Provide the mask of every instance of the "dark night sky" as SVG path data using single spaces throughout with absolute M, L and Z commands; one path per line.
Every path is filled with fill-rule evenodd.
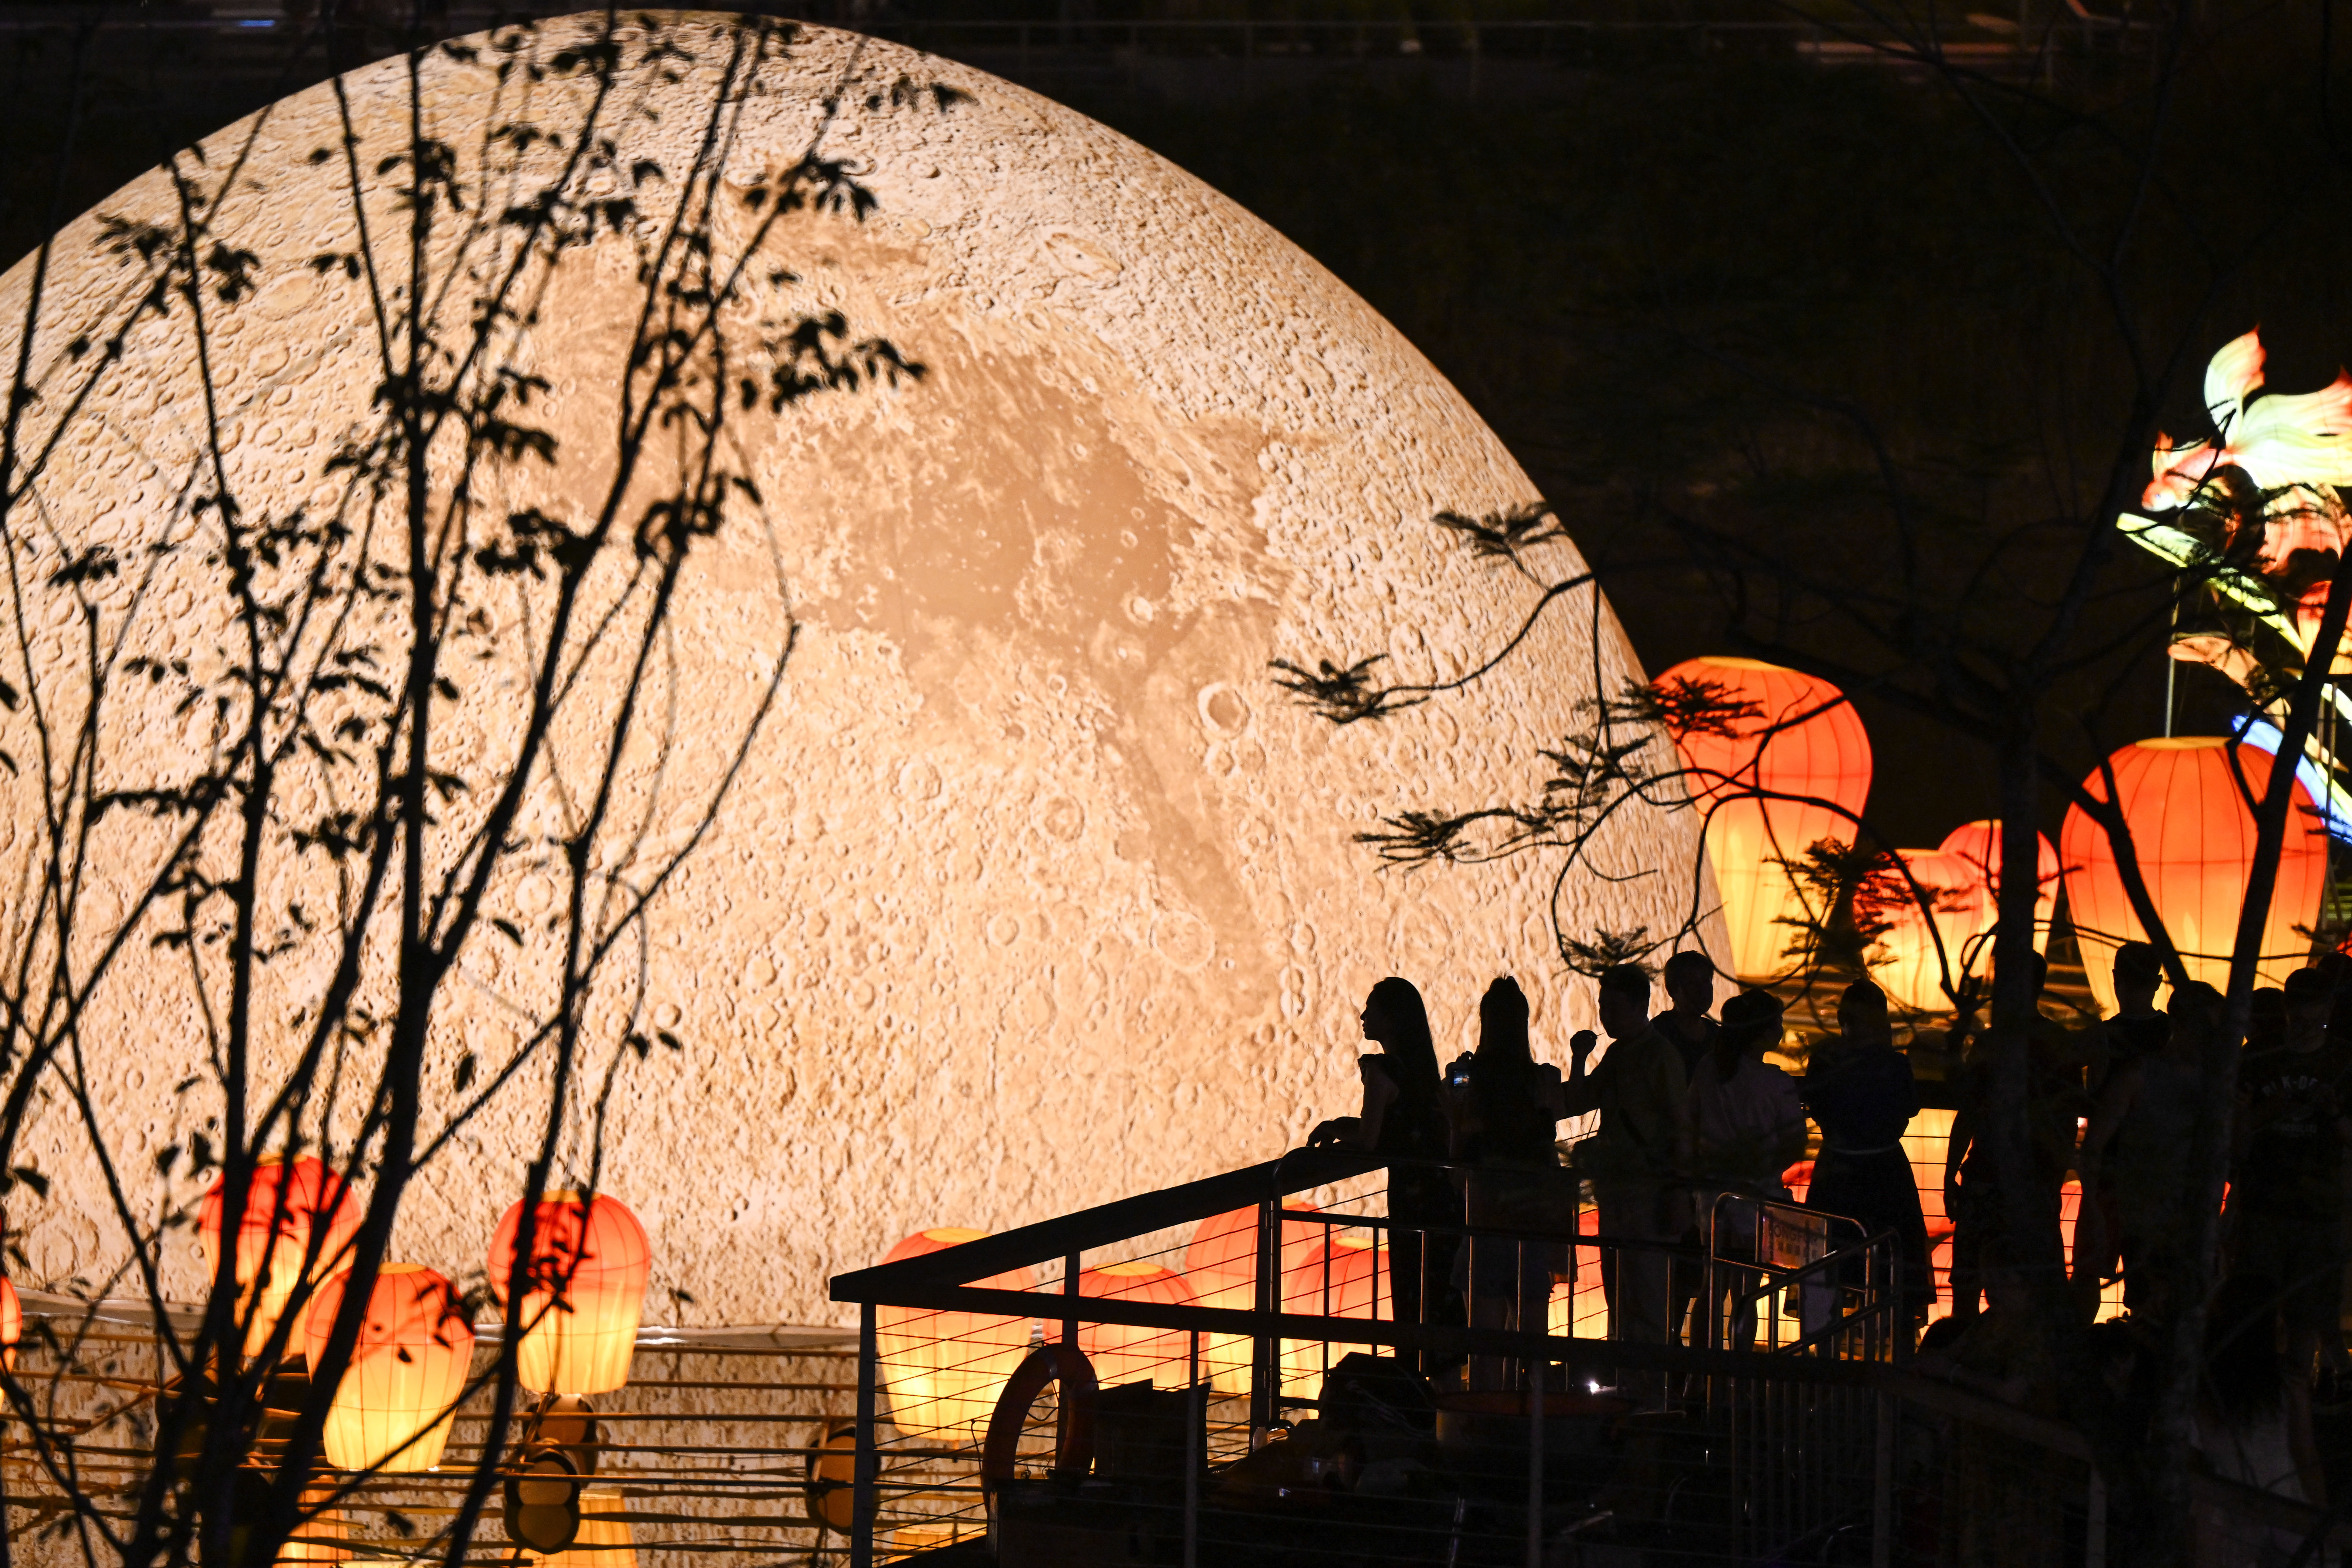
M 1232 71 L 1082 72 L 1034 84 L 1129 132 L 1242 201 L 1335 270 L 1425 351 L 1509 444 L 1597 566 L 1648 668 L 1734 647 L 1726 581 L 1695 567 L 1660 509 L 1694 517 L 1847 583 L 1878 584 L 1891 572 L 1887 512 L 1853 419 L 1802 405 L 1826 398 L 1870 423 L 1929 512 L 1934 584 L 1964 581 L 1995 536 L 2019 531 L 1967 626 L 1988 634 L 2063 571 L 2076 536 L 2032 526 L 2052 515 L 2081 515 L 2116 447 L 2127 376 L 2098 296 L 2058 245 L 2019 169 L 1937 86 L 1889 72 L 1736 58 L 1698 63 L 1674 50 L 1568 68 L 1490 67 L 1474 100 L 1433 36 L 1429 70 L 1258 73 L 1244 95 Z M 2352 352 L 2341 172 L 2310 128 L 2273 123 L 2237 88 L 2266 58 L 2221 60 L 2182 97 L 2197 157 L 2167 173 L 2263 226 L 2243 263 L 2218 279 L 2199 262 L 2212 239 L 2165 219 L 2129 257 L 2122 286 L 2144 326 L 2180 331 L 2190 301 L 2212 286 L 2194 358 L 2259 321 L 2273 349 L 2275 384 L 2315 387 Z M 107 51 L 107 79 L 61 186 L 48 160 L 63 121 L 59 42 L 17 37 L 5 129 L 16 155 L 0 171 L 0 243 L 16 255 L 36 241 L 52 205 L 75 213 L 184 140 L 318 76 L 316 64 L 273 75 L 262 44 L 228 67 L 186 40 Z M 1994 812 L 1986 749 L 1896 704 L 1862 697 L 1878 762 L 1872 813 L 1899 842 L 1933 843 L 1957 822 Z M 2162 659 L 2141 635 L 2135 654 L 2084 671 L 2044 719 L 2072 764 L 2161 727 Z M 2129 174 L 2061 118 L 2019 111 L 2013 121 L 2063 203 L 2102 234 Z M 2160 604 L 2160 573 L 2137 559 L 2118 567 L 2092 619 L 2113 631 Z M 2131 123 L 2146 70 L 2075 68 L 2074 103 Z M 2191 668 L 2180 677 L 2180 731 L 2211 731 L 2230 712 L 2234 688 Z M 1863 640 L 1799 604 L 1783 625 L 1790 639 L 1832 657 L 1873 658 Z M 2175 399 L 2169 427 L 2194 426 L 2194 390 Z

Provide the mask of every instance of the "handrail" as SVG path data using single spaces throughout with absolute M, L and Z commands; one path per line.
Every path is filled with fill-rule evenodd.
M 895 1292 L 979 1279 L 1066 1258 L 1087 1250 L 1351 1178 L 1398 1163 L 1377 1153 L 1328 1148 L 1296 1149 L 1274 1161 L 1128 1198 L 968 1242 L 933 1253 L 834 1276 L 829 1299 L 842 1302 L 896 1300 Z

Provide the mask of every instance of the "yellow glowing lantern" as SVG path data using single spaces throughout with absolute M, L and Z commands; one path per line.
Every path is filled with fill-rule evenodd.
M 2222 737 L 2168 737 L 2127 744 L 2110 758 L 2116 795 L 2151 901 L 2192 977 L 2224 988 L 2256 843 L 2255 820 L 2240 795 L 2239 775 L 2256 801 L 2267 791 L 2273 754 L 2248 743 L 2231 750 Z M 2061 839 L 2065 887 L 2087 979 L 2103 1010 L 2116 1007 L 2112 972 L 2115 950 L 2125 942 L 2146 940 L 2146 932 L 2131 908 L 2107 834 L 2076 806 L 2064 818 Z M 2307 960 L 2311 944 L 2304 931 L 2315 925 L 2326 878 L 2327 841 L 2310 795 L 2298 780 L 2288 816 L 2277 875 L 2263 933 L 2257 984 L 2276 985 Z M 2095 771 L 2084 787 L 2097 799 L 2106 797 L 2105 779 Z
M 620 1492 L 591 1489 L 580 1494 L 581 1521 L 572 1547 L 552 1554 L 525 1553 L 539 1568 L 635 1568 L 636 1561 L 630 1524 L 621 1516 L 627 1505 Z
M 0 1370 L 13 1373 L 16 1366 L 17 1347 L 22 1337 L 23 1317 L 21 1300 L 12 1282 L 0 1275 Z
M 879 1305 L 875 1310 L 879 1377 L 889 1394 L 893 1424 L 908 1434 L 948 1428 L 956 1436 L 977 1436 L 973 1429 L 987 1421 L 1004 1385 L 1029 1352 L 1034 1318 L 990 1316 Z M 989 1233 L 961 1227 L 933 1227 L 906 1238 L 887 1254 L 885 1263 L 924 1256 L 982 1238 Z M 1035 1286 L 1032 1270 L 1023 1268 L 971 1282 L 975 1288 L 1025 1292 Z
M 258 1354 L 303 1279 L 304 1263 L 317 1244 L 313 1281 L 341 1272 L 350 1262 L 344 1255 L 362 1217 L 346 1183 L 308 1155 L 289 1162 L 277 1155 L 257 1161 L 236 1233 L 235 1275 L 239 1289 L 239 1313 L 250 1312 L 244 1350 L 247 1355 Z M 199 1204 L 198 1231 L 208 1258 L 216 1258 L 223 1242 L 225 1195 L 217 1182 Z M 299 1332 L 289 1335 L 289 1349 L 299 1349 Z
M 1888 923 L 1871 959 L 1873 977 L 1898 1005 L 1937 1011 L 1950 1005 L 1944 985 L 1946 973 L 1956 985 L 1965 975 L 1986 973 L 1998 916 L 2000 826 L 1995 820 L 1967 824 L 1950 833 L 1937 850 L 1896 850 L 1908 879 L 1889 869 L 1874 878 L 1874 901 Z M 2036 951 L 2046 949 L 2059 878 L 2058 857 L 2046 839 L 2037 833 Z
M 322 1506 L 332 1494 L 331 1488 L 320 1487 L 304 1490 L 299 1506 L 306 1511 L 298 1518 L 297 1526 L 280 1548 L 276 1562 L 281 1565 L 303 1563 L 338 1563 L 351 1560 L 353 1552 L 346 1543 L 350 1536 L 350 1524 L 343 1513 Z
M 349 1364 L 335 1392 L 322 1436 L 327 1462 L 340 1469 L 409 1472 L 431 1469 L 439 1460 L 447 1438 L 455 1405 L 463 1394 L 475 1339 L 447 1279 L 420 1264 L 384 1263 L 369 1299 Z M 305 1321 L 306 1349 L 311 1366 L 319 1366 L 352 1277 L 348 1270 L 320 1287 Z
M 1148 1380 L 1164 1387 L 1184 1387 L 1191 1372 L 1191 1340 L 1187 1331 L 1122 1324 L 1080 1322 L 1077 1347 L 1092 1361 L 1098 1384 L 1103 1388 Z M 1081 1296 L 1191 1306 L 1198 1303 L 1195 1293 L 1183 1278 L 1161 1265 L 1139 1261 L 1085 1269 L 1078 1278 Z
M 1782 865 L 1801 861 L 1811 845 L 1822 839 L 1853 842 L 1853 818 L 1866 803 L 1872 769 L 1871 751 L 1863 722 L 1834 685 L 1801 672 L 1754 659 L 1708 657 L 1686 660 L 1664 673 L 1658 687 L 1682 680 L 1708 683 L 1755 710 L 1721 726 L 1728 734 L 1698 728 L 1677 738 L 1691 797 L 1706 814 L 1706 847 L 1732 946 L 1731 969 L 1742 978 L 1769 978 L 1788 967 L 1784 953 L 1808 915 L 1806 899 Z
M 2000 882 L 2001 826 L 1999 819 L 1983 819 L 1961 825 L 1946 837 L 1939 847 L 1941 853 L 1958 856 L 1976 870 L 1976 879 L 1983 889 L 1984 930 L 1990 932 L 1998 918 L 1998 898 Z M 2061 864 L 2058 853 L 2045 836 L 2036 832 L 2037 886 L 2035 906 L 2034 946 L 2037 952 L 2046 952 L 2053 926 L 2061 879 Z
M 649 1244 L 642 1226 L 623 1204 L 602 1193 L 585 1201 L 577 1192 L 549 1193 L 538 1203 L 519 1319 L 524 1329 L 518 1349 L 518 1379 L 530 1389 L 571 1395 L 608 1392 L 626 1385 L 651 1263 Z M 509 1297 L 525 1206 L 520 1201 L 506 1213 L 493 1237 L 488 1260 L 490 1287 L 503 1303 Z

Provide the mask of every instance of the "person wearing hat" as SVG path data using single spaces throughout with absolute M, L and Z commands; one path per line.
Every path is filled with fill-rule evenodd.
M 1721 1024 L 1707 1053 L 1693 1068 L 1688 1093 L 1702 1224 L 1715 1257 L 1755 1258 L 1757 1200 L 1790 1201 L 1782 1173 L 1803 1154 L 1807 1125 L 1798 1087 L 1790 1075 L 1763 1058 L 1782 1038 L 1782 1005 L 1768 992 L 1751 989 L 1734 997 L 1723 1006 Z M 1756 1306 L 1746 1301 L 1734 1312 L 1725 1349 L 1753 1349 L 1757 1328 Z M 1749 1286 L 1744 1271 L 1717 1280 L 1716 1289 L 1744 1292 Z

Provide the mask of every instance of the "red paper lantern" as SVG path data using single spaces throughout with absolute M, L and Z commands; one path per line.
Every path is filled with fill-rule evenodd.
M 1942 853 L 1959 856 L 1978 869 L 1987 908 L 1986 928 L 1989 931 L 1998 918 L 1997 903 L 2000 879 L 2001 828 L 2000 819 L 1984 819 L 1961 825 L 1947 836 L 1940 847 Z M 2045 836 L 2037 832 L 2037 891 L 2035 909 L 2034 947 L 2037 952 L 2045 952 L 2053 921 L 2061 879 L 2060 855 Z
M 992 1414 L 1001 1392 L 1030 1350 L 1034 1316 L 995 1317 L 971 1313 L 877 1305 L 876 1321 L 879 1376 L 889 1395 L 893 1422 L 903 1434 L 950 1429 L 958 1436 L 975 1436 Z M 958 1227 L 934 1227 L 909 1237 L 888 1251 L 885 1263 L 934 1253 L 986 1237 L 986 1232 Z M 976 1288 L 1026 1292 L 1035 1285 L 1032 1270 L 1023 1268 L 971 1282 Z
M 1255 1309 L 1258 1208 L 1250 1206 L 1211 1216 L 1200 1222 L 1184 1256 L 1184 1277 L 1201 1305 L 1245 1310 Z M 1245 1335 L 1217 1333 L 1203 1336 L 1202 1361 L 1205 1374 L 1226 1393 L 1245 1391 L 1251 1360 L 1251 1340 Z M 1285 1220 L 1281 1226 L 1279 1274 L 1286 1281 L 1303 1268 L 1311 1251 L 1322 1242 L 1325 1227 L 1318 1224 Z M 1286 1205 L 1291 1212 L 1314 1212 L 1306 1205 Z
M 343 1470 L 423 1471 L 437 1464 L 447 1438 L 453 1409 L 463 1394 L 475 1339 L 454 1291 L 446 1278 L 421 1265 L 385 1262 L 379 1270 L 348 1366 L 334 1394 L 323 1435 L 327 1463 Z M 320 1287 L 304 1322 L 306 1349 L 311 1366 L 320 1364 L 352 1276 L 347 1270 Z
M 518 1349 L 518 1377 L 528 1389 L 577 1396 L 619 1389 L 626 1384 L 649 1272 L 651 1249 L 644 1228 L 625 1205 L 604 1194 L 584 1201 L 577 1192 L 549 1193 L 538 1203 L 520 1315 L 524 1330 Z M 519 1201 L 509 1209 L 494 1234 L 488 1258 L 489 1283 L 502 1303 L 508 1299 L 525 1205 Z
M 1391 1259 L 1386 1247 L 1377 1247 L 1370 1236 L 1336 1234 L 1308 1253 L 1301 1267 L 1286 1278 L 1282 1310 L 1291 1314 L 1389 1320 L 1393 1314 L 1393 1300 L 1389 1275 Z
M 265 1156 L 256 1163 L 236 1230 L 235 1273 L 240 1292 L 239 1313 L 251 1312 L 244 1348 L 248 1356 L 258 1353 L 304 1279 L 304 1261 L 316 1241 L 316 1262 L 309 1273 L 312 1283 L 343 1271 L 351 1261 L 345 1255 L 362 1218 L 346 1181 L 327 1172 L 319 1160 L 305 1155 L 289 1162 L 278 1156 Z M 225 1204 L 221 1184 L 216 1182 L 199 1205 L 198 1229 L 206 1258 L 216 1258 L 221 1247 Z
M 1888 926 L 1881 934 L 1872 960 L 1873 976 L 1890 998 L 1906 1006 L 1937 1011 L 1950 1005 L 1943 984 L 1948 967 L 1952 981 L 1988 970 L 1991 938 L 1998 921 L 1999 823 L 1989 820 L 1967 824 L 1950 833 L 1937 850 L 1896 850 L 1910 876 L 1907 880 L 1888 871 L 1879 879 Z M 2044 837 L 2037 834 L 2040 881 L 2036 903 L 2035 950 L 2045 950 L 2060 879 L 2058 855 Z
M 2267 789 L 2273 758 L 2251 743 L 2232 747 L 2221 736 L 2152 739 L 2125 746 L 2110 758 L 2116 795 L 2151 900 L 2192 977 L 2224 987 L 2256 842 L 2254 817 L 2241 798 L 2231 756 L 2256 801 Z M 2078 807 L 2068 810 L 2060 837 L 2065 889 L 2089 983 L 2103 1010 L 2116 1005 L 2112 973 L 2115 949 L 2147 936 L 2130 906 L 2106 833 Z M 2263 934 L 2257 984 L 2275 985 L 2307 961 L 2310 941 L 2294 928 L 2315 925 L 2326 879 L 2327 841 L 2308 793 L 2298 781 L 2285 829 L 2277 875 Z M 2095 772 L 2084 783 L 2094 798 L 2105 798 L 2106 782 Z
M 1825 838 L 1852 843 L 1856 833 L 1846 813 L 1860 813 L 1867 798 L 1872 769 L 1870 744 L 1860 718 L 1832 684 L 1795 670 L 1751 659 L 1709 657 L 1678 663 L 1658 679 L 1661 689 L 1678 679 L 1707 682 L 1756 707 L 1757 715 L 1731 723 L 1732 735 L 1692 732 L 1679 740 L 1689 794 L 1706 816 L 1706 848 L 1732 946 L 1730 968 L 1742 978 L 1770 979 L 1788 968 L 1784 955 L 1806 914 L 1805 899 L 1780 862 L 1801 860 L 1811 844 Z M 1743 791 L 1760 791 L 1789 798 L 1740 797 Z
M 1191 1369 L 1191 1342 L 1188 1332 L 1112 1323 L 1080 1322 L 1077 1346 L 1093 1363 L 1098 1384 L 1104 1388 L 1146 1380 L 1166 1387 L 1184 1387 Z M 1139 1261 L 1083 1270 L 1078 1278 L 1081 1296 L 1186 1305 L 1197 1304 L 1195 1293 L 1181 1276 L 1160 1265 Z

